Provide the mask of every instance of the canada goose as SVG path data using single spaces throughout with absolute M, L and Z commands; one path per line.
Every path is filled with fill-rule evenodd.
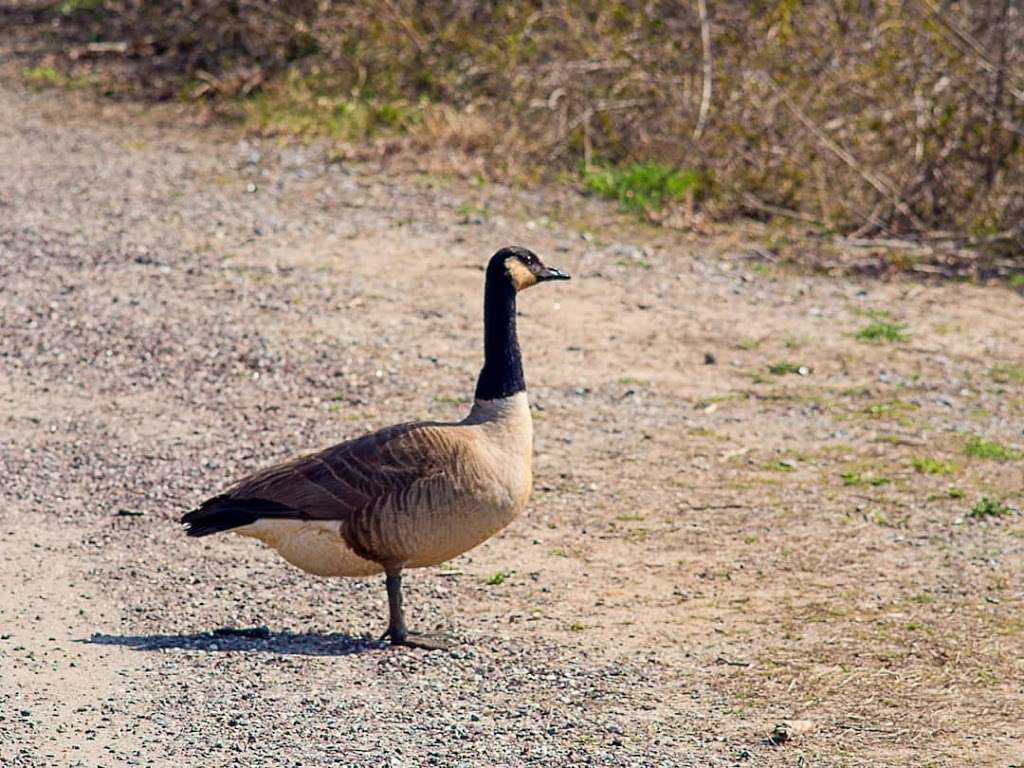
M 532 427 L 516 330 L 516 293 L 540 282 L 570 279 L 562 270 L 545 266 L 533 252 L 521 247 L 505 247 L 493 255 L 486 269 L 484 297 L 484 361 L 469 414 L 460 422 L 415 422 L 395 425 L 259 471 L 241 480 L 181 518 L 189 536 L 198 537 L 229 530 L 261 540 L 301 570 L 323 576 L 364 576 L 385 572 L 390 622 L 384 636 L 393 644 L 435 648 L 439 643 L 407 633 L 402 606 L 401 577 L 403 569 L 438 565 L 482 543 L 510 523 L 525 506 L 532 487 Z

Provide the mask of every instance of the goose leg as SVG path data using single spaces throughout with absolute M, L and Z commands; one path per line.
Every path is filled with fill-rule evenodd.
M 401 571 L 387 573 L 386 580 L 389 608 L 389 625 L 387 630 L 380 639 L 389 638 L 392 645 L 399 645 L 430 650 L 444 650 L 448 647 L 445 643 L 437 639 L 421 635 L 411 634 L 407 631 L 404 616 L 401 587 Z
M 407 637 L 407 631 L 404 619 L 404 614 L 402 602 L 401 581 L 401 572 L 388 573 L 386 577 L 386 585 L 389 608 L 389 627 L 380 639 L 390 638 L 392 644 L 402 644 Z

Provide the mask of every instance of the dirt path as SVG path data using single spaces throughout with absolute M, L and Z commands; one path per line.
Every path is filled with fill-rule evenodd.
M 138 715 L 140 666 L 127 649 L 85 643 L 98 626 L 118 627 L 122 619 L 118 605 L 102 595 L 84 571 L 70 529 L 36 512 L 15 513 L 9 508 L 4 523 L 4 544 L 0 561 L 0 583 L 4 584 L 0 606 L 0 706 L 5 715 L 0 722 L 0 760 L 6 766 L 89 766 L 127 763 L 140 751 Z
M 34 93 L 0 87 L 0 527 L 3 532 L 0 646 L 0 758 L 16 765 L 528 765 L 1008 765 L 1024 760 L 1022 463 L 1024 383 L 1022 300 L 1003 288 L 835 280 L 750 260 L 734 240 L 685 241 L 669 234 L 598 225 L 606 209 L 550 193 L 520 193 L 429 174 L 390 177 L 378 168 L 340 164 L 321 150 L 198 133 L 134 107 L 69 106 L 70 94 Z M 413 573 L 407 598 L 416 627 L 443 629 L 461 641 L 452 654 L 381 650 L 370 638 L 382 631 L 385 595 L 377 580 L 326 581 L 301 575 L 249 540 L 184 540 L 175 522 L 180 513 L 246 470 L 398 419 L 456 416 L 465 410 L 479 359 L 479 266 L 499 245 L 526 243 L 575 275 L 573 283 L 524 297 L 521 328 L 537 434 L 536 491 L 525 519 L 447 568 Z M 766 738 L 783 721 L 793 737 L 775 747 Z

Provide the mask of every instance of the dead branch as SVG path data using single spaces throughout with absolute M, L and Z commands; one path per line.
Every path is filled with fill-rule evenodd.
M 797 220 L 821 226 L 825 224 L 818 218 L 809 214 L 769 204 L 764 202 L 751 193 L 745 192 L 743 195 L 743 201 L 749 208 L 773 215 Z
M 920 231 L 927 228 L 902 199 L 893 183 L 884 177 L 865 168 L 846 150 L 834 141 L 798 107 L 776 82 L 767 73 L 761 72 L 760 75 L 770 88 L 781 96 L 783 102 L 792 113 L 818 140 L 826 148 L 852 169 L 878 192 L 891 200 L 895 207 Z
M 710 105 L 712 93 L 712 60 L 710 27 L 706 0 L 697 0 L 701 29 L 703 79 L 702 94 L 697 122 L 693 135 L 694 141 L 698 141 L 703 133 Z
M 963 54 L 973 53 L 975 62 L 983 69 L 990 74 L 995 75 L 999 68 L 989 60 L 985 47 L 975 38 L 949 19 L 942 11 L 933 0 L 918 0 L 919 4 L 924 7 L 929 18 L 937 23 L 938 28 L 948 33 L 943 36 Z M 1007 91 L 1019 101 L 1024 101 L 1024 90 L 1010 84 Z

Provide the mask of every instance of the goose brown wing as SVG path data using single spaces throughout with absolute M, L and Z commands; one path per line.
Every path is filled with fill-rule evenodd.
M 262 470 L 238 482 L 226 495 L 238 504 L 250 499 L 273 502 L 293 512 L 275 515 L 305 519 L 350 521 L 353 516 L 375 508 L 382 499 L 399 497 L 420 482 L 455 474 L 459 459 L 456 441 L 451 440 L 444 429 L 431 424 L 411 423 L 392 427 Z

